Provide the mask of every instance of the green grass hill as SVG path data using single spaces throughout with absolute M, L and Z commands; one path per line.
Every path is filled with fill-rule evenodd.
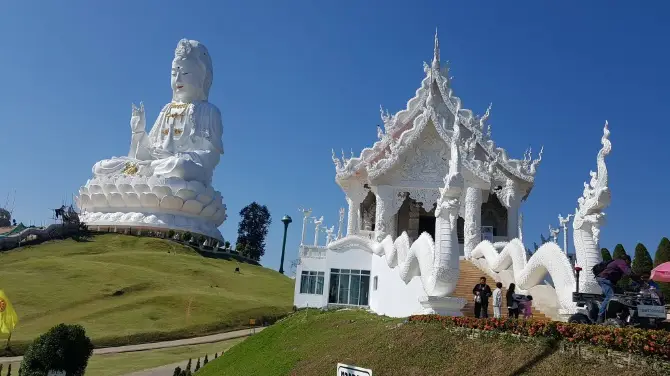
M 34 338 L 58 323 L 82 324 L 97 347 L 118 345 L 197 336 L 246 327 L 250 318 L 273 317 L 291 312 L 294 281 L 275 271 L 258 266 L 217 259 L 203 257 L 188 247 L 161 239 L 112 234 L 96 235 L 88 241 L 63 240 L 19 248 L 12 251 L 0 253 L 0 288 L 7 294 L 19 316 L 19 323 L 12 336 L 13 353 L 21 353 Z M 233 272 L 239 264 L 242 273 Z M 4 348 L 4 340 L 0 340 L 0 347 Z
M 653 371 L 645 369 L 618 369 L 611 365 L 576 358 L 560 352 L 557 348 L 542 340 L 521 341 L 507 337 L 469 339 L 464 334 L 447 331 L 438 323 L 420 323 L 412 322 L 403 324 L 403 320 L 386 318 L 358 310 L 322 312 L 315 310 L 304 310 L 290 316 L 235 346 L 199 371 L 198 376 L 250 375 L 277 376 L 290 375 L 313 376 L 330 376 L 336 373 L 337 362 L 372 369 L 373 375 L 394 376 L 406 375 L 421 376 L 447 375 L 462 376 L 500 375 L 607 376 L 614 374 L 624 376 L 659 375 Z

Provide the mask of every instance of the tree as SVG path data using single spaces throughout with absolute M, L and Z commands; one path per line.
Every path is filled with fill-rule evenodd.
M 229 241 L 225 241 L 224 246 L 226 250 L 230 250 L 231 248 L 231 243 Z
M 638 275 L 646 274 L 650 273 L 653 268 L 653 262 L 649 253 L 645 246 L 641 243 L 638 243 L 635 248 L 634 259 L 632 263 L 632 272 Z
M 192 236 L 193 235 L 189 232 L 187 232 L 182 235 L 182 240 L 186 242 L 189 242 L 191 240 Z
M 612 257 L 608 249 L 606 248 L 601 248 L 601 252 L 602 260 L 605 261 L 611 261 L 612 259 Z
M 201 365 L 200 362 L 200 358 L 198 358 L 194 371 L 195 372 L 196 372 L 200 369 Z
M 192 360 L 190 359 L 189 359 L 185 370 L 188 371 L 192 370 L 191 369 L 192 364 Z
M 169 239 L 173 239 L 175 236 L 175 232 L 174 230 L 170 230 L 167 232 L 167 236 Z
M 622 244 L 617 244 L 614 249 L 614 251 L 612 255 L 613 259 L 622 259 L 624 255 L 626 255 L 627 254 Z
M 252 202 L 240 211 L 241 220 L 238 227 L 238 231 L 237 246 L 243 245 L 243 250 L 242 255 L 258 262 L 265 252 L 265 239 L 267 235 L 269 226 L 272 222 L 270 213 L 268 209 L 265 205 L 262 206 L 255 202 Z
M 240 243 L 237 243 L 235 246 L 235 251 L 241 254 L 243 254 L 245 250 L 245 245 Z
M 12 366 L 10 363 L 8 366 L 8 369 L 7 376 L 11 376 Z
M 208 359 L 208 355 L 206 354 L 203 362 L 203 366 L 207 364 L 208 364 L 209 360 Z
M 661 239 L 657 249 L 654 260 L 654 267 L 664 263 L 670 261 L 670 240 L 666 237 Z M 670 283 L 660 282 L 658 283 L 662 293 L 666 299 L 670 299 Z
M 173 376 L 180 376 L 180 375 L 182 371 L 180 367 L 178 366 L 174 369 Z
M 299 258 L 291 261 L 290 267 L 289 269 L 291 274 L 294 276 L 297 270 L 297 266 L 300 265 L 300 260 Z
M 613 254 L 613 259 L 623 259 L 624 255 L 628 255 L 627 254 L 622 244 L 617 244 L 615 247 Z M 628 277 L 622 277 L 617 284 L 618 287 L 625 290 L 630 284 L 630 278 Z
M 84 328 L 79 325 L 70 325 L 60 324 L 50 329 L 47 333 L 41 335 L 33 342 L 25 353 L 21 364 L 20 373 L 25 376 L 29 376 L 46 375 L 49 370 L 62 370 L 69 376 L 83 376 L 90 357 L 93 351 L 93 345 L 90 339 L 86 335 Z

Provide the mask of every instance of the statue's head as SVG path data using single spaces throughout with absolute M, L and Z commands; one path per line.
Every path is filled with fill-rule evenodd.
M 184 102 L 191 102 L 199 100 L 207 100 L 213 77 L 212 61 L 207 49 L 203 44 L 193 40 L 183 39 L 179 41 L 172 64 L 172 74 L 171 85 L 173 92 L 173 100 L 178 100 Z

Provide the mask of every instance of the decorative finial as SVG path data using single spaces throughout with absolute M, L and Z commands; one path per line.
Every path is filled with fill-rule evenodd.
M 482 131 L 484 130 L 484 126 L 487 122 L 487 121 L 490 116 L 490 112 L 492 107 L 492 103 L 490 103 L 486 110 L 485 114 L 480 118 L 479 123 L 479 127 Z
M 434 57 L 432 63 L 432 68 L 439 71 L 440 67 L 440 50 L 438 34 L 437 27 L 436 28 L 434 40 Z
M 542 161 L 543 151 L 543 146 L 542 144 L 538 157 L 538 159 L 534 160 L 530 163 L 529 172 L 531 175 L 535 175 L 537 168 L 537 167 L 540 163 Z
M 332 150 L 332 160 L 336 167 L 336 169 L 341 169 L 343 166 L 341 161 L 336 155 L 333 148 Z

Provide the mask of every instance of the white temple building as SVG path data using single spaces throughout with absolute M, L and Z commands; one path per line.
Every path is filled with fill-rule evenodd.
M 299 264 L 297 268 L 294 303 L 295 307 L 360 306 L 381 314 L 398 317 L 429 312 L 459 315 L 465 299 L 451 297 L 459 277 L 460 262 L 470 262 L 492 277 L 489 281 L 514 282 L 523 290 L 547 296 L 538 300 L 554 318 L 560 318 L 577 309 L 564 295 L 572 292 L 575 282 L 569 260 L 556 243 L 544 244 L 530 260 L 521 241 L 520 208 L 532 190 L 542 151 L 535 160 L 528 149 L 521 160 L 509 157 L 506 150 L 497 146 L 491 137 L 491 127 L 488 123 L 491 107 L 480 117 L 464 107 L 451 88 L 448 67 L 440 64 L 439 42 L 436 34 L 432 64 L 424 64 L 425 78 L 405 109 L 393 115 L 382 110 L 383 129 L 378 128 L 378 140 L 356 156 L 337 158 L 333 152 L 337 183 L 345 193 L 348 206 L 346 237 L 342 237 L 343 209 L 340 213 L 340 229 L 336 237 L 330 228 L 326 247 L 318 244 L 319 231 L 323 218 L 317 220 L 314 245 L 305 245 L 305 233 L 311 210 L 305 211 Z M 598 178 L 589 185 L 589 194 L 595 194 Z M 579 285 L 593 288 L 593 281 L 583 280 Z M 545 285 L 548 273 L 556 287 Z M 599 201 L 593 210 L 605 208 L 606 204 Z M 605 169 L 603 186 L 607 191 Z M 575 246 L 579 258 L 580 244 Z M 574 237 L 582 234 L 575 230 Z M 579 209 L 574 221 L 579 219 Z

